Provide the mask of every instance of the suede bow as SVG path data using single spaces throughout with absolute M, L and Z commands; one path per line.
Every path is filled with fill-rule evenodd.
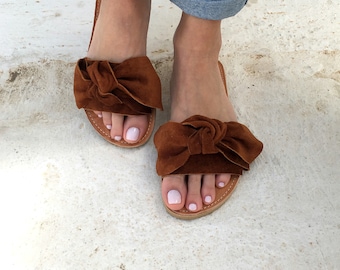
M 107 61 L 91 61 L 85 58 L 79 60 L 76 66 L 74 81 L 74 92 L 78 108 L 83 108 L 87 109 L 133 115 L 140 114 L 146 114 L 151 112 L 151 108 L 158 108 L 162 109 L 161 98 L 161 88 L 160 81 L 150 61 L 147 57 L 138 57 L 126 60 L 119 64 L 111 63 Z
M 249 170 L 249 164 L 259 155 L 262 150 L 263 146 L 261 142 L 257 140 L 247 127 L 237 122 L 229 122 L 225 123 L 218 120 L 196 115 L 180 123 L 170 122 L 162 126 L 156 133 L 154 139 L 155 144 L 158 151 L 158 158 L 156 168 L 159 175 L 163 176 L 171 174 L 196 174 L 219 173 L 227 173 L 242 174 L 242 170 Z

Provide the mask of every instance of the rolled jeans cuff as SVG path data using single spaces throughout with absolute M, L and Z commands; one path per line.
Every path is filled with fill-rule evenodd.
M 174 4 L 178 6 L 185 13 L 202 19 L 213 20 L 221 20 L 225 18 L 231 17 L 237 14 L 246 4 L 248 0 L 171 0 Z

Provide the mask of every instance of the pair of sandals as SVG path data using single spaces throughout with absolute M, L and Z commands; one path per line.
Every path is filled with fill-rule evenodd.
M 125 60 L 121 63 L 113 63 L 106 61 L 95 61 L 85 58 L 79 60 L 76 65 L 74 79 L 74 91 L 77 107 L 83 108 L 90 122 L 97 132 L 107 141 L 117 146 L 129 148 L 141 146 L 150 139 L 155 123 L 156 109 L 162 109 L 161 90 L 161 84 L 158 76 L 149 59 L 145 56 Z M 161 126 L 154 136 L 154 143 L 158 152 L 156 167 L 157 173 L 162 177 L 173 174 L 181 175 L 196 174 L 212 174 L 231 173 L 232 177 L 226 186 L 222 188 L 216 188 L 216 200 L 209 205 L 205 205 L 199 212 L 191 212 L 185 208 L 175 211 L 165 206 L 167 211 L 174 217 L 182 219 L 193 219 L 207 215 L 221 206 L 229 197 L 235 189 L 243 170 L 249 170 L 249 165 L 262 151 L 263 146 L 245 126 L 237 122 L 222 122 L 216 119 L 212 119 L 199 115 L 195 115 L 180 123 L 169 122 Z M 123 140 L 118 141 L 111 139 L 109 131 L 94 111 L 103 111 L 126 115 L 147 115 L 148 121 L 148 127 L 144 136 L 138 141 L 134 143 L 128 143 Z M 98 17 L 101 1 L 97 0 L 96 5 L 93 30 Z M 224 86 L 227 92 L 224 70 L 222 64 L 218 62 Z

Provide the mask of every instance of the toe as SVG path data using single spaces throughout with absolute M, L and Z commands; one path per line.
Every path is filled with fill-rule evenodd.
M 203 205 L 201 194 L 202 175 L 190 175 L 188 178 L 188 190 L 186 202 L 186 207 L 189 211 L 194 212 L 196 212 L 202 209 Z
M 111 138 L 117 141 L 119 141 L 122 139 L 123 133 L 124 116 L 119 114 L 112 113 L 111 116 L 111 120 L 112 126 L 110 134 Z
M 94 111 L 95 114 L 100 118 L 104 117 L 103 116 L 101 111 Z
M 185 182 L 184 176 L 176 175 L 172 176 L 167 176 L 163 178 L 162 185 L 162 195 L 163 201 L 168 208 L 172 210 L 179 210 L 183 208 L 184 206 L 186 197 L 187 189 Z
M 148 125 L 147 116 L 145 115 L 140 115 L 136 116 L 130 116 L 126 117 L 124 124 L 124 130 L 123 132 L 124 136 L 124 140 L 130 143 L 134 143 L 140 140 L 145 134 L 147 130 Z
M 203 201 L 204 204 L 207 205 L 211 203 L 215 200 L 215 175 L 213 174 L 203 175 L 203 180 L 201 192 L 202 197 Z
M 112 121 L 111 117 L 112 113 L 108 112 L 102 112 L 102 114 L 103 122 L 107 129 L 110 130 L 112 129 Z
M 221 188 L 222 188 L 227 185 L 231 178 L 231 174 L 218 174 L 216 177 L 216 183 L 215 181 L 216 187 Z
M 102 112 L 103 123 L 110 132 L 110 137 L 115 140 L 119 141 L 122 139 L 123 129 L 124 116 L 122 115 L 116 114 L 109 112 Z

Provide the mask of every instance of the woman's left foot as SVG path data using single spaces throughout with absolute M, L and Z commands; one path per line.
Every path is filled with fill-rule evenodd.
M 236 115 L 228 97 L 221 77 L 221 73 L 218 66 L 218 56 L 221 44 L 220 27 L 220 21 L 209 21 L 203 20 L 184 14 L 174 37 L 174 45 L 175 51 L 173 72 L 171 90 L 171 121 L 177 122 L 181 122 L 190 117 L 197 114 L 216 119 L 225 122 L 236 121 Z M 203 206 L 212 203 L 215 199 L 215 187 L 220 188 L 224 187 L 229 181 L 231 176 L 230 174 L 214 174 L 200 175 L 194 174 L 187 176 L 188 181 L 185 180 L 186 176 L 180 175 L 172 175 L 164 177 L 162 183 L 162 198 L 167 207 L 172 210 L 180 210 L 185 206 L 190 212 L 197 212 L 201 210 Z M 206 41 L 203 43 L 199 41 Z

